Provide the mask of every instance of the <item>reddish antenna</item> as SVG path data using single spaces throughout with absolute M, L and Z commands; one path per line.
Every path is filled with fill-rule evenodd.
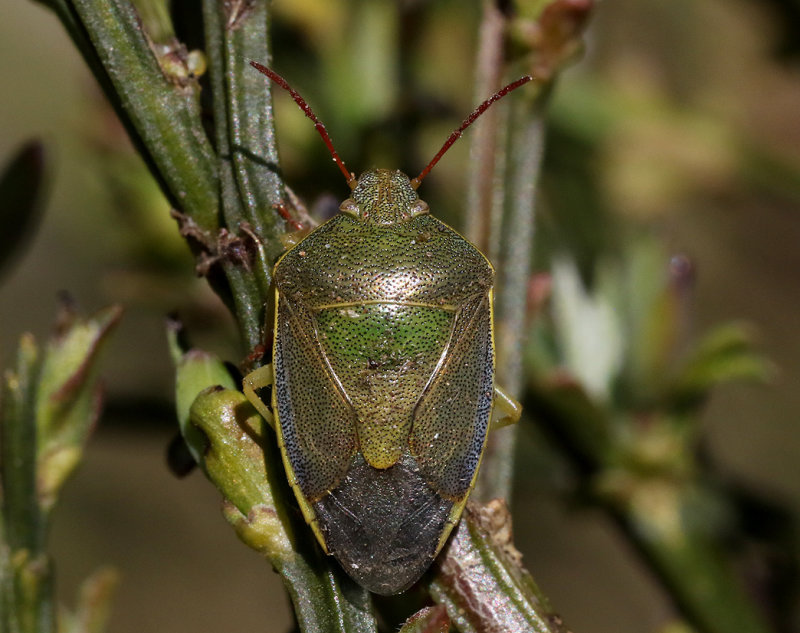
M 324 125 L 319 120 L 311 108 L 299 93 L 292 88 L 285 79 L 269 68 L 255 61 L 249 61 L 250 65 L 260 72 L 268 77 L 289 93 L 308 118 L 314 122 L 316 130 L 320 134 L 332 157 L 344 175 L 351 189 L 355 187 L 357 181 L 353 173 L 348 170 L 345 164 L 336 151 L 329 135 Z
M 421 182 L 438 162 L 446 152 L 461 136 L 464 131 L 495 102 L 501 99 L 511 92 L 533 79 L 532 75 L 525 75 L 500 89 L 477 107 L 473 111 L 462 123 L 460 127 L 453 132 L 443 145 L 439 151 L 418 176 L 411 181 L 411 185 L 415 189 L 419 186 Z

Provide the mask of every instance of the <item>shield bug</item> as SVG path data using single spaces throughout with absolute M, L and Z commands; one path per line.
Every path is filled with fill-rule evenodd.
M 336 558 L 351 577 L 368 590 L 382 594 L 400 593 L 420 578 L 437 555 L 460 516 L 475 480 L 492 419 L 516 420 L 520 407 L 494 386 L 493 269 L 486 257 L 460 234 L 432 216 L 416 191 L 421 181 L 466 128 L 494 102 L 531 79 L 528 75 L 506 86 L 474 110 L 414 180 L 399 171 L 372 168 L 355 179 L 336 152 L 326 130 L 300 95 L 273 71 L 252 61 L 251 65 L 288 91 L 315 125 L 352 190 L 335 217 L 314 230 L 280 258 L 273 270 L 276 300 L 272 362 L 245 377 L 244 390 L 255 407 L 275 426 L 286 471 L 302 512 L 322 547 Z M 259 389 L 272 386 L 270 406 L 258 396 Z

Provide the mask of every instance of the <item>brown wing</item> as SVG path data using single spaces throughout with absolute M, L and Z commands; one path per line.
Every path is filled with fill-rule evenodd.
M 276 397 L 275 402 L 283 447 L 303 495 L 312 502 L 339 484 L 350 466 L 357 447 L 354 413 L 338 386 L 318 343 L 314 320 L 309 311 L 301 305 L 291 302 L 284 295 L 279 295 L 274 359 Z
M 455 319 L 449 343 L 436 372 L 416 407 L 410 443 L 411 451 L 417 461 L 421 474 L 434 490 L 445 497 L 457 502 L 463 500 L 469 491 L 480 460 L 487 434 L 492 400 L 494 365 L 491 329 L 491 292 L 467 301 Z

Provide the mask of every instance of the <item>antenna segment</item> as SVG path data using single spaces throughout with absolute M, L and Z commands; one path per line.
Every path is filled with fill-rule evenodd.
M 494 103 L 504 97 L 511 92 L 533 79 L 532 75 L 526 75 L 503 87 L 482 103 L 463 121 L 459 128 L 455 130 L 445 142 L 439 151 L 418 176 L 411 181 L 411 185 L 416 189 L 422 181 L 446 152 L 462 135 L 465 130 Z
M 291 87 L 285 79 L 269 68 L 255 61 L 249 61 L 251 66 L 269 78 L 289 93 L 308 118 L 311 119 L 335 162 L 345 177 L 351 189 L 355 187 L 357 180 L 354 174 L 350 172 L 336 151 L 327 130 L 301 95 Z M 533 79 L 531 75 L 526 75 L 503 87 L 478 106 L 473 111 L 449 137 L 438 152 L 418 176 L 411 181 L 411 185 L 415 190 L 421 182 L 449 149 L 462 135 L 465 130 L 493 104 L 511 92 Z
M 348 170 L 345 164 L 336 151 L 329 135 L 325 127 L 317 117 L 311 108 L 299 93 L 292 88 L 285 79 L 269 68 L 255 61 L 249 61 L 250 65 L 260 72 L 265 75 L 289 93 L 308 118 L 312 120 L 318 133 L 319 133 L 327 147 L 332 157 L 344 175 L 351 189 L 355 186 L 357 181 L 353 173 Z

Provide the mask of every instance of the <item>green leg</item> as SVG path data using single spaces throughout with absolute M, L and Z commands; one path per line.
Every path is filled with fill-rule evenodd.
M 505 427 L 515 423 L 519 420 L 522 412 L 522 405 L 500 387 L 495 386 L 494 391 L 493 408 L 490 423 L 490 431 Z
M 261 367 L 248 374 L 243 380 L 243 391 L 246 397 L 274 430 L 274 417 L 270 408 L 258 394 L 257 391 L 263 388 L 272 386 L 274 377 L 272 365 L 268 364 Z

